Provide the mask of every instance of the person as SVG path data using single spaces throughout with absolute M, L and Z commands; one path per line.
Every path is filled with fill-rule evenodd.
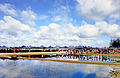
M 18 53 L 20 50 L 21 49 L 18 49 Z
M 15 54 L 15 50 L 14 48 L 14 52 Z
M 29 51 L 30 53 L 30 48 Z

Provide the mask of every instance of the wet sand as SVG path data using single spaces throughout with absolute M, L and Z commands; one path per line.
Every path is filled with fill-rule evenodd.
M 113 69 L 110 73 L 111 78 L 120 78 L 120 66 L 111 65 L 109 66 Z
M 0 53 L 0 56 L 13 56 L 22 55 L 20 56 L 25 55 L 42 55 L 55 54 L 69 54 L 69 53 L 63 52 L 26 52 L 22 53 L 24 52 L 20 52 L 18 53 Z M 120 54 L 84 54 L 74 53 L 70 53 L 71 55 L 98 55 L 109 56 L 120 57 Z
M 16 57 L 19 59 L 24 59 L 31 60 L 35 60 L 48 61 L 60 62 L 73 63 L 87 64 L 91 64 L 104 65 L 120 65 L 120 63 L 116 62 L 110 63 L 100 62 L 96 62 L 84 61 L 80 61 L 66 60 L 55 59 L 51 59 L 37 58 L 32 58 L 20 57 Z M 11 56 L 23 56 L 26 55 L 24 56 L 35 55 L 46 55 L 59 54 L 69 54 L 65 52 L 27 52 L 25 53 L 0 53 L 0 58 L 4 58 L 7 59 Z M 120 54 L 78 54 L 81 55 L 97 55 L 110 56 L 115 56 L 119 57 L 120 55 Z M 76 54 L 75 53 L 75 55 L 76 55 Z
M 55 54 L 66 54 L 66 52 L 23 52 L 25 53 L 20 52 L 18 53 L 0 53 L 0 56 L 18 56 L 18 55 L 22 56 L 27 55 L 42 55 Z

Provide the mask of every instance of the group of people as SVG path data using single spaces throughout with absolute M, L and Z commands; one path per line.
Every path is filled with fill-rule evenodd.
M 49 49 L 51 48 L 47 49 L 49 48 L 44 49 L 46 48 L 42 49 L 38 49 L 32 48 L 33 49 L 29 48 L 20 48 L 22 49 L 18 48 L 9 48 L 11 49 L 5 48 L 7 49 L 0 49 L 0 53 L 13 53 L 26 52 L 60 52 L 73 53 L 87 54 L 107 54 L 120 53 L 120 48 L 115 49 L 111 48 L 110 49 L 104 48 L 80 48 L 74 49 L 64 48 L 66 49 L 58 48 L 57 49 L 53 48 Z
M 74 49 L 66 51 L 69 53 L 74 53 L 87 54 L 109 54 L 120 53 L 120 48 L 116 49 L 111 49 L 113 48 L 109 49 L 97 48 L 98 49 L 94 48 L 96 49 L 92 48 L 89 49 L 85 48 L 83 49 Z

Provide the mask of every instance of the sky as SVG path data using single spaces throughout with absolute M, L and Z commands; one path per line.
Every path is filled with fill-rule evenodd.
M 0 0 L 0 46 L 4 45 L 9 47 L 10 46 L 20 46 L 24 45 L 29 46 L 42 46 L 40 45 L 49 46 L 76 46 L 80 45 L 83 46 L 104 47 L 108 47 L 110 44 L 110 40 L 113 39 L 120 38 L 120 0 Z

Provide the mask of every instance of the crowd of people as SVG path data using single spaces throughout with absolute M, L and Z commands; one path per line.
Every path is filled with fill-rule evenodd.
M 80 53 L 80 54 L 114 54 L 114 53 L 120 53 L 120 48 L 117 49 L 113 49 L 113 48 L 107 49 L 107 48 L 98 48 L 96 49 L 96 48 L 89 48 L 89 49 L 84 48 L 84 49 L 73 49 L 71 52 L 73 52 L 73 53 Z M 70 51 L 69 52 L 70 52 Z
M 42 49 L 36 48 L 38 49 L 34 48 L 6 48 L 4 49 L 0 49 L 0 53 L 13 53 L 26 52 L 61 52 L 74 53 L 87 54 L 107 54 L 120 53 L 120 48 L 115 49 L 113 48 L 108 48 L 110 49 L 106 48 L 73 48 L 75 49 L 67 48 L 48 48 L 44 49 L 46 48 Z

